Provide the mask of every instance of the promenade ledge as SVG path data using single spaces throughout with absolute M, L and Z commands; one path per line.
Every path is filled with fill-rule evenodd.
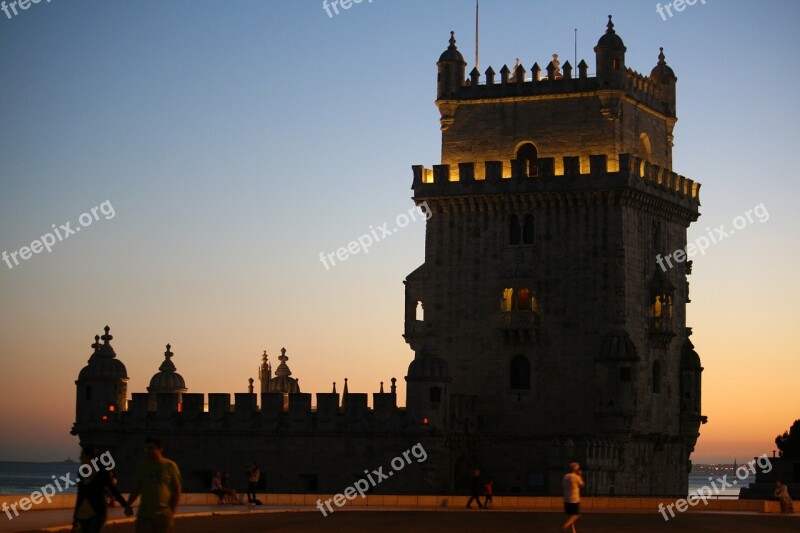
M 469 496 L 453 495 L 368 495 L 363 498 L 356 495 L 355 499 L 349 501 L 341 508 L 375 508 L 405 510 L 459 510 L 465 507 Z M 658 512 L 660 503 L 666 506 L 675 502 L 678 498 L 600 497 L 584 497 L 581 501 L 581 510 L 586 513 L 619 512 L 631 513 L 638 512 Z M 725 499 L 711 497 L 705 506 L 701 500 L 688 511 L 707 511 L 765 513 L 780 513 L 778 501 Z M 563 512 L 562 497 L 550 496 L 500 496 L 494 495 L 494 508 L 509 511 L 517 510 L 554 511 Z M 316 508 L 317 502 L 333 498 L 334 494 L 269 494 L 259 493 L 258 498 L 265 504 L 256 508 L 275 506 L 283 508 Z M 249 507 L 245 505 L 217 505 L 218 497 L 210 493 L 186 493 L 181 495 L 179 507 L 204 507 L 215 506 L 221 511 Z M 46 501 L 30 507 L 30 511 L 48 511 L 74 509 L 76 494 L 55 495 L 49 505 Z M 30 498 L 30 494 L 22 495 L 0 495 L 0 508 L 4 502 L 10 506 L 25 498 Z M 2 518 L 8 519 L 3 513 Z

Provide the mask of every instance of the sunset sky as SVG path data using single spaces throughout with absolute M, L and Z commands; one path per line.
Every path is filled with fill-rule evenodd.
M 82 214 L 108 201 L 89 226 L 11 268 L 0 261 L 0 460 L 58 460 L 78 454 L 76 438 L 69 435 L 75 412 L 75 379 L 91 354 L 94 335 L 110 324 L 114 347 L 129 373 L 128 392 L 143 392 L 163 359 L 164 345 L 171 342 L 176 366 L 192 392 L 245 392 L 265 349 L 274 362 L 283 346 L 303 392 L 327 392 L 348 377 L 351 392 L 374 392 L 395 376 L 403 404 L 405 373 L 413 355 L 403 339 L 404 278 L 424 260 L 424 221 L 420 220 L 328 270 L 318 259 L 412 208 L 411 164 L 438 164 L 440 153 L 435 64 L 453 29 L 470 71 L 474 65 L 474 0 L 366 0 L 330 17 L 317 0 L 124 2 L 52 0 L 0 18 L 0 252 L 12 253 L 69 220 L 75 229 Z M 594 68 L 594 47 L 611 13 L 627 48 L 626 65 L 648 75 L 662 47 L 678 78 L 674 170 L 701 183 L 701 218 L 689 230 L 690 241 L 762 204 L 767 214 L 694 258 L 688 319 L 703 366 L 703 412 L 707 417 L 693 459 L 697 462 L 731 461 L 773 451 L 775 437 L 800 417 L 800 359 L 793 306 L 800 298 L 798 241 L 800 145 L 799 3 L 793 0 L 760 2 L 706 0 L 662 20 L 651 1 L 564 1 L 493 0 L 481 2 L 480 67 L 546 65 L 554 52 L 573 63 L 574 28 L 578 28 L 578 57 Z

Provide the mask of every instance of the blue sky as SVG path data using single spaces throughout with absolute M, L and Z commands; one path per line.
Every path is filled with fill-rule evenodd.
M 74 412 L 74 379 L 91 351 L 92 337 L 108 322 L 131 379 L 128 391 L 143 391 L 171 341 L 177 366 L 193 392 L 242 392 L 264 348 L 274 357 L 285 344 L 290 366 L 306 391 L 324 391 L 349 376 L 352 390 L 375 392 L 380 380 L 402 379 L 413 354 L 402 341 L 403 278 L 424 260 L 424 223 L 415 223 L 329 271 L 320 264 L 318 254 L 334 250 L 410 208 L 411 164 L 438 164 L 440 145 L 438 113 L 435 107 L 436 63 L 453 29 L 471 70 L 473 65 L 474 1 L 366 0 L 330 18 L 317 0 L 124 2 L 54 0 L 33 5 L 10 19 L 0 14 L 0 250 L 12 251 L 108 199 L 116 213 L 12 269 L 0 265 L 0 416 L 17 431 L 0 448 L 0 459 L 58 459 L 76 446 L 67 434 Z M 708 459 L 759 453 L 800 414 L 783 411 L 766 425 L 759 411 L 775 403 L 800 404 L 786 371 L 798 372 L 792 306 L 798 300 L 797 191 L 799 105 L 797 101 L 800 5 L 792 1 L 757 2 L 706 0 L 662 20 L 651 1 L 563 1 L 491 0 L 481 5 L 481 67 L 546 65 L 554 52 L 572 63 L 574 28 L 578 28 L 578 56 L 594 68 L 594 48 L 610 14 L 627 46 L 626 65 L 648 75 L 661 45 L 679 80 L 673 169 L 702 183 L 702 219 L 689 231 L 691 239 L 763 202 L 771 215 L 695 259 L 689 320 L 704 364 L 710 424 L 703 428 Z

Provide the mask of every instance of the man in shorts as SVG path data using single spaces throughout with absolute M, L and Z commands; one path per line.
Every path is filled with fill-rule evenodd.
M 568 519 L 562 527 L 563 532 L 569 531 L 576 532 L 575 523 L 580 518 L 580 489 L 585 486 L 579 464 L 575 462 L 570 464 L 570 470 L 563 478 L 562 482 L 564 498 L 564 510 L 568 517 Z

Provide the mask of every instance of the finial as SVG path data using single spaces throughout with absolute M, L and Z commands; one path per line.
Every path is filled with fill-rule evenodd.
M 95 343 L 91 345 L 95 352 L 98 352 L 100 348 L 100 337 L 99 335 L 95 335 L 94 340 L 95 338 Z
M 382 380 L 380 383 L 380 393 L 383 394 L 384 392 L 384 383 Z
M 281 356 L 278 357 L 279 360 L 285 363 L 289 358 L 289 357 L 284 354 L 286 354 L 286 350 L 285 348 L 281 348 Z
M 666 64 L 665 60 L 665 56 L 663 53 L 663 47 L 660 47 L 660 53 L 658 57 L 659 60 L 658 65 L 664 65 Z
M 107 324 L 104 329 L 105 333 L 102 337 L 100 337 L 104 342 L 104 344 L 108 344 L 111 339 L 112 341 L 113 337 L 109 334 L 110 328 Z
M 247 381 L 249 382 L 248 391 L 251 395 L 254 391 L 254 389 L 253 382 L 254 384 L 254 380 L 252 377 Z
M 394 394 L 396 393 L 396 381 L 397 381 L 395 377 L 392 377 L 391 380 L 392 385 L 391 386 L 391 393 Z
M 608 15 L 607 33 L 615 33 L 613 21 L 612 23 L 612 15 Z
M 451 36 L 449 42 L 449 49 L 456 49 L 456 41 L 454 35 L 454 31 L 451 31 L 450 34 Z
M 171 351 L 171 345 L 168 343 L 166 346 L 166 350 L 164 353 L 165 359 L 159 367 L 159 371 L 163 372 L 167 372 L 171 373 L 176 372 L 176 367 L 171 360 L 174 354 Z
M 333 388 L 332 392 L 334 395 L 337 391 L 336 390 L 336 382 L 333 382 Z
M 268 359 L 268 356 L 266 350 L 264 350 L 262 356 L 262 363 L 266 363 Z
M 345 378 L 345 383 L 343 393 L 344 395 L 348 395 L 349 394 L 348 387 L 348 378 Z

